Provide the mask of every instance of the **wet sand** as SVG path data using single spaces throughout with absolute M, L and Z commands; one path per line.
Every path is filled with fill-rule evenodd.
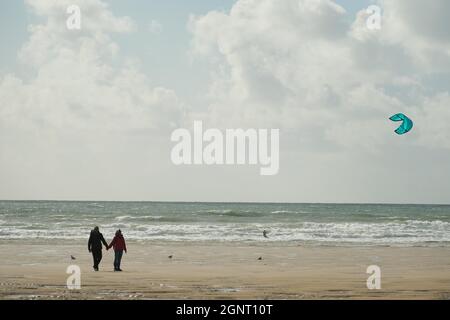
M 225 243 L 170 243 L 152 242 L 144 243 L 128 242 L 129 253 L 124 255 L 122 263 L 123 272 L 112 272 L 113 253 L 105 250 L 99 273 L 92 270 L 92 260 L 84 242 L 48 242 L 1 241 L 0 246 L 0 299 L 450 299 L 450 248 L 411 247 L 407 248 L 391 247 L 324 247 L 282 246 L 270 243 L 260 246 Z M 66 286 L 66 268 L 74 263 L 81 268 L 81 290 L 69 290 Z M 366 270 L 369 265 L 378 265 L 381 269 L 381 290 L 369 290 L 366 285 L 367 277 Z M 71 260 L 70 255 L 76 256 L 76 260 Z M 173 255 L 172 260 L 167 257 Z

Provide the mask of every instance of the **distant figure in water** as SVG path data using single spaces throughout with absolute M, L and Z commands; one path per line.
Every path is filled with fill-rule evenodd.
M 268 238 L 267 233 L 268 235 L 268 231 L 266 230 L 263 231 L 263 236 L 266 238 Z
M 108 247 L 108 249 L 112 247 L 113 247 L 115 253 L 114 264 L 114 271 L 122 271 L 120 267 L 122 257 L 124 250 L 127 254 L 127 250 L 125 240 L 120 229 L 118 231 L 117 229 L 115 236 Z
M 102 243 L 106 248 L 108 251 L 108 246 L 103 236 L 100 232 L 98 226 L 97 226 L 91 231 L 88 243 L 88 248 L 89 252 L 92 252 L 94 265 L 93 266 L 94 270 L 97 271 L 99 270 L 99 265 L 102 259 Z

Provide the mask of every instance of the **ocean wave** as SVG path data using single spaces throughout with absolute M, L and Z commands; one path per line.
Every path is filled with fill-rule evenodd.
M 90 203 L 86 206 L 90 207 L 101 208 L 105 208 L 105 206 L 103 205 L 101 205 L 97 203 Z
M 269 213 L 274 214 L 280 215 L 281 214 L 292 215 L 296 215 L 305 214 L 306 215 L 314 213 L 312 211 L 298 210 L 276 210 Z
M 219 210 L 213 209 L 215 210 L 207 210 L 197 211 L 197 215 L 198 214 L 205 216 L 211 215 L 213 216 L 228 217 L 255 217 L 259 216 L 264 215 L 264 213 L 251 210 L 237 210 L 225 209 Z
M 226 214 L 233 213 L 234 211 L 230 209 L 210 209 L 208 210 L 201 210 L 196 212 L 196 213 L 205 214 Z
M 387 223 L 321 223 L 315 222 L 293 223 L 225 223 L 217 224 L 194 223 L 182 224 L 178 223 L 148 224 L 124 223 L 120 221 L 101 225 L 101 231 L 107 238 L 112 237 L 116 229 L 121 228 L 127 238 L 133 240 L 159 240 L 182 241 L 239 241 L 262 242 L 262 241 L 312 243 L 323 244 L 335 243 L 373 245 L 417 244 L 432 243 L 447 245 L 450 241 L 450 223 L 441 221 L 425 221 L 411 220 L 404 223 L 391 222 Z M 0 228 L 0 239 L 85 239 L 89 234 L 90 229 L 80 225 L 76 226 L 66 227 L 59 225 L 57 229 L 47 225 L 13 226 Z M 269 239 L 265 239 L 262 235 L 262 230 L 270 230 Z
M 121 216 L 115 217 L 115 220 L 120 221 L 122 221 L 128 219 L 133 219 L 133 217 L 128 215 L 124 215 L 126 216 Z
M 406 220 L 406 224 L 407 223 L 411 225 L 424 226 L 432 226 L 445 227 L 449 227 L 450 225 L 450 223 L 445 221 L 439 220 Z
M 139 216 L 131 216 L 127 215 L 125 216 L 121 216 L 115 217 L 115 220 L 119 221 L 130 220 L 140 220 L 144 221 L 147 220 L 162 220 L 168 218 L 164 216 L 155 216 L 151 215 Z
M 297 211 L 281 210 L 277 210 L 275 211 L 270 212 L 273 214 L 293 214 L 298 213 Z

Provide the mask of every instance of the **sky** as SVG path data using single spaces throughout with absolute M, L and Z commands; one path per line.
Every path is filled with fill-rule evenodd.
M 0 15 L 0 199 L 23 200 L 198 201 L 410 203 L 450 203 L 450 21 L 446 15 L 450 8 L 448 0 L 376 0 L 372 1 L 328 0 L 198 0 L 186 1 L 26 0 L 1 2 Z M 201 120 L 208 128 L 280 128 L 280 170 L 276 176 L 260 176 L 258 166 L 175 166 L 171 161 L 171 133 L 178 128 L 192 128 L 194 120 Z M 389 117 L 401 112 L 413 119 L 415 126 L 410 133 L 399 137 L 393 132 L 398 124 L 388 121 Z M 68 30 L 66 8 L 74 3 L 81 8 L 82 30 Z M 373 3 L 382 9 L 381 30 L 368 30 L 366 8 Z

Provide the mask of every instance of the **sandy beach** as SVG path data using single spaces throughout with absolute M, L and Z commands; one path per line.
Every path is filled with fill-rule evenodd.
M 247 244 L 150 242 L 143 243 L 129 242 L 129 254 L 124 255 L 122 266 L 124 272 L 112 272 L 113 252 L 105 252 L 99 272 L 93 272 L 91 257 L 84 242 L 46 242 L 2 241 L 0 248 L 2 260 L 0 267 L 0 299 L 7 299 L 450 299 L 450 247 L 328 247 L 281 246 L 276 244 L 252 245 Z M 68 290 L 66 286 L 66 268 L 73 264 L 79 265 L 81 273 L 81 290 Z M 378 265 L 381 269 L 381 290 L 368 290 L 366 284 L 367 277 L 366 268 L 370 265 Z M 71 260 L 70 255 L 77 259 Z

